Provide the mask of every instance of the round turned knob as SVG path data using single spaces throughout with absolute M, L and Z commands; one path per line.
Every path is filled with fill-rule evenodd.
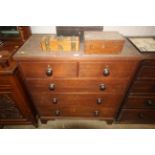
M 57 98 L 53 98 L 52 100 L 53 104 L 57 104 L 58 102 Z
M 60 116 L 61 112 L 58 110 L 56 110 L 55 113 L 56 116 Z
M 97 110 L 95 111 L 94 112 L 94 116 L 99 116 L 100 114 L 101 113 Z
M 104 68 L 103 73 L 104 76 L 108 76 L 110 73 L 109 69 L 108 68 Z
M 46 75 L 48 76 L 52 76 L 53 72 L 52 68 L 50 67 L 48 67 L 46 71 Z
M 153 101 L 152 100 L 148 100 L 146 103 L 147 106 L 152 106 L 153 105 Z
M 55 91 L 55 83 L 54 85 L 53 83 L 49 85 L 49 90 L 53 91 L 54 89 Z
M 99 85 L 100 89 L 101 91 L 102 89 L 102 91 L 106 89 L 105 84 L 101 84 Z
M 96 103 L 98 104 L 102 104 L 102 100 L 103 101 L 101 98 L 97 98 Z
M 140 119 L 143 119 L 144 118 L 144 114 L 143 113 L 139 113 L 138 115 Z

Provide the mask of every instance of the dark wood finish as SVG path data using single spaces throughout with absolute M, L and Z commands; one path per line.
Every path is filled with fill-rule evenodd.
M 20 36 L 16 38 L 0 38 L 3 39 L 3 43 L 1 47 L 0 48 L 0 77 L 0 124 L 3 125 L 8 125 L 19 124 L 17 125 L 24 124 L 32 124 L 37 125 L 37 121 L 35 117 L 36 113 L 35 112 L 32 108 L 32 106 L 28 97 L 24 89 L 23 84 L 19 70 L 16 62 L 12 60 L 12 56 L 23 44 L 30 35 L 29 32 L 30 28 L 26 27 L 16 27 L 21 30 L 20 31 Z
M 0 101 L 1 99 L 0 106 L 0 113 L 1 111 L 0 120 L 0 124 L 5 124 L 3 125 L 10 124 L 32 124 L 36 125 L 36 120 L 34 116 L 34 114 L 31 110 L 29 103 L 29 101 L 21 84 L 21 82 L 19 76 L 19 71 L 17 70 L 15 70 L 14 74 L 6 75 L 0 78 L 6 79 L 9 81 L 9 85 L 3 85 L 0 80 Z M 3 81 L 5 81 L 4 79 Z M 7 86 L 9 87 L 6 87 Z
M 119 117 L 119 121 L 120 119 L 122 123 L 155 123 L 155 110 L 139 109 L 123 109 Z
M 127 100 L 124 106 L 124 108 L 127 108 L 125 109 L 130 108 L 134 108 L 132 109 L 139 108 L 146 108 L 150 109 L 155 108 L 155 96 L 130 96 Z
M 19 110 L 16 106 L 16 104 L 14 100 L 13 99 L 13 95 L 10 93 L 0 93 L 0 120 L 5 119 L 10 119 L 8 118 L 17 119 L 22 119 L 23 117 Z
M 149 60 L 151 61 L 147 60 L 149 61 L 144 61 L 143 60 L 142 65 L 139 71 L 138 70 L 137 80 L 155 80 L 155 60 Z
M 140 94 L 140 93 L 144 94 L 145 93 L 146 94 L 151 93 L 155 93 L 155 81 L 135 81 L 131 89 L 131 95 L 132 93 L 135 94 Z
M 126 98 L 124 101 L 123 108 L 120 112 L 118 117 L 118 121 L 125 123 L 129 123 L 133 122 L 138 123 L 150 123 L 150 122 L 154 123 L 155 121 L 155 77 L 154 71 L 155 67 L 155 60 L 142 60 L 140 64 L 134 79 L 126 97 Z

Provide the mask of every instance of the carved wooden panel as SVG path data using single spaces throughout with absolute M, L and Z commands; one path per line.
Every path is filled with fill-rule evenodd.
M 11 96 L 10 94 L 6 93 L 4 94 L 0 94 L 0 119 L 16 119 L 23 118 L 23 117 L 20 112 L 16 106 L 15 102 Z

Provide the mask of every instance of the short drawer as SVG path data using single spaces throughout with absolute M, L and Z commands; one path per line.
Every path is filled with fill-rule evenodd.
M 102 62 L 80 62 L 79 65 L 79 76 L 82 77 L 91 77 L 114 78 L 130 78 L 133 74 L 134 70 L 135 72 L 137 62 L 133 61 L 127 62 L 129 61 L 104 61 Z
M 146 108 L 150 109 L 155 108 L 155 97 L 149 96 L 151 97 L 147 96 L 146 97 L 144 96 L 132 96 L 128 97 L 128 98 L 124 106 L 124 108 Z
M 138 94 L 143 93 L 141 94 L 147 93 L 145 94 L 151 93 L 155 93 L 155 81 L 135 81 L 132 87 L 131 88 L 131 93 L 136 94 Z
M 34 102 L 37 108 L 39 106 L 43 107 L 43 106 L 47 108 L 50 107 L 57 107 L 74 106 L 81 106 L 81 108 L 84 106 L 88 107 L 90 106 L 96 108 L 102 108 L 102 107 L 106 108 L 110 108 L 112 107 L 116 109 L 116 111 L 118 106 L 119 106 L 122 99 L 122 95 L 110 94 L 73 94 L 63 94 L 39 93 L 35 93 L 31 95 L 33 96 L 32 97 Z
M 127 81 L 119 80 L 86 80 L 76 79 L 72 80 L 65 79 L 61 80 L 26 80 L 27 86 L 30 92 L 44 92 L 49 93 L 47 92 L 55 93 L 60 92 L 58 93 L 73 92 L 90 92 L 103 93 L 107 93 L 124 94 L 125 91 L 127 86 Z
M 154 123 L 155 121 L 155 110 L 138 109 L 137 109 L 123 109 L 121 113 L 119 119 L 120 122 L 135 123 L 152 123 L 150 122 Z
M 39 62 L 22 62 L 20 65 L 20 66 L 25 78 L 50 78 L 57 77 L 55 78 L 68 77 L 76 77 L 77 75 L 77 63 L 75 62 L 52 62 L 47 63 Z

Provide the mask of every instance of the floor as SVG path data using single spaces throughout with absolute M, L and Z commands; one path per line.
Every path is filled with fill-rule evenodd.
M 48 121 L 48 123 L 46 124 L 42 124 L 39 122 L 38 130 L 39 129 L 155 129 L 155 124 L 107 124 L 106 122 L 97 120 L 56 120 L 54 121 Z M 9 126 L 4 126 L 3 129 L 34 129 L 36 128 L 32 125 L 7 125 Z

